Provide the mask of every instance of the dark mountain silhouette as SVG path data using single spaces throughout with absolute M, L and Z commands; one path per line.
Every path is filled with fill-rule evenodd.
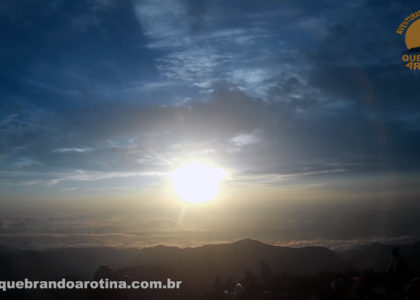
M 127 281 L 140 280 L 165 280 L 169 278 L 182 281 L 182 289 L 177 291 L 171 290 L 152 291 L 148 290 L 114 291 L 83 290 L 75 291 L 66 290 L 42 291 L 13 291 L 0 295 L 0 299 L 167 299 L 234 299 L 232 295 L 225 297 L 215 296 L 214 281 L 219 274 L 223 284 L 230 278 L 231 284 L 242 282 L 248 291 L 254 292 L 256 296 L 247 299 L 315 299 L 351 299 L 349 298 L 331 298 L 331 287 L 336 286 L 338 292 L 348 296 L 355 292 L 363 295 L 376 289 L 377 297 L 371 299 L 386 299 L 386 285 L 390 281 L 385 272 L 390 261 L 393 246 L 376 243 L 338 252 L 322 247 L 313 247 L 293 248 L 268 245 L 254 240 L 247 239 L 232 243 L 183 248 L 165 246 L 161 245 L 142 249 L 88 248 L 66 248 L 41 251 L 26 250 L 17 250 L 0 246 L 0 280 L 20 280 L 27 278 L 34 280 L 48 280 L 65 278 L 76 280 L 88 280 L 104 278 Z M 412 274 L 420 275 L 420 242 L 400 247 L 400 252 Z M 267 280 L 261 269 L 262 261 L 271 270 Z M 265 288 L 271 293 L 271 298 L 263 297 Z M 363 270 L 372 268 L 369 272 Z
M 361 270 L 371 268 L 378 270 L 385 270 L 390 260 L 390 254 L 395 245 L 386 245 L 379 243 L 374 243 L 370 245 L 352 248 L 346 251 L 343 251 L 338 253 L 352 268 Z M 411 269 L 417 272 L 420 272 L 420 241 L 412 244 L 400 246 L 400 253 L 407 261 Z
M 105 248 L 61 248 L 41 251 L 27 250 L 15 250 L 5 247 L 0 247 L 0 263 L 2 267 L 0 270 L 0 278 L 19 279 L 23 278 L 40 279 L 53 279 L 70 275 L 76 275 L 87 279 L 91 277 L 94 271 L 102 264 L 106 263 L 116 267 L 121 267 L 136 264 L 136 259 L 141 251 L 141 249 L 127 249 Z
M 40 278 L 47 279 L 70 275 L 75 275 L 90 278 L 95 271 L 103 264 L 109 265 L 115 268 L 144 265 L 166 266 L 175 269 L 182 269 L 184 273 L 192 275 L 199 272 L 202 277 L 202 270 L 212 271 L 210 276 L 217 271 L 220 275 L 227 274 L 234 276 L 242 276 L 244 270 L 248 269 L 254 272 L 258 271 L 260 261 L 265 260 L 278 272 L 284 271 L 296 274 L 309 275 L 321 271 L 332 270 L 340 270 L 344 268 L 363 269 L 372 267 L 376 270 L 384 270 L 388 264 L 393 245 L 384 245 L 376 242 L 370 245 L 351 248 L 345 251 L 336 252 L 322 247 L 313 247 L 293 248 L 268 245 L 254 240 L 242 240 L 229 244 L 218 244 L 195 247 L 183 248 L 164 246 L 158 246 L 141 249 L 93 248 L 63 248 L 40 251 L 28 250 L 17 250 L 4 246 L 0 246 L 0 278 Z M 407 260 L 413 269 L 420 271 L 420 241 L 414 244 L 401 246 L 401 253 Z
M 143 249 L 138 259 L 139 265 L 148 264 L 166 266 L 176 270 L 181 270 L 182 277 L 187 281 L 193 278 L 197 284 L 202 285 L 212 281 L 218 275 L 235 278 L 238 280 L 243 276 L 245 270 L 249 270 L 255 274 L 259 273 L 261 260 L 265 261 L 272 266 L 272 268 L 281 272 L 288 272 L 303 275 L 310 275 L 322 271 L 336 271 L 346 269 L 346 264 L 334 252 L 326 248 L 320 247 L 310 247 L 298 248 L 282 247 L 269 245 L 253 240 L 242 240 L 231 244 L 206 245 L 201 247 L 180 249 L 176 247 L 157 246 Z

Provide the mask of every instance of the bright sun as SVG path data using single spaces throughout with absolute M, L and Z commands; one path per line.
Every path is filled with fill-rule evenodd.
M 192 161 L 187 164 L 171 172 L 170 173 L 175 191 L 179 198 L 183 201 L 197 203 L 207 201 L 212 199 L 217 195 L 219 188 L 219 183 L 227 174 L 221 169 L 199 161 Z

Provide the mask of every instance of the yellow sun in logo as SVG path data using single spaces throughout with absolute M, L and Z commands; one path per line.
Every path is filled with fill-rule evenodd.
M 420 19 L 418 19 L 410 25 L 406 32 L 405 37 L 405 42 L 408 49 L 410 49 L 420 47 Z

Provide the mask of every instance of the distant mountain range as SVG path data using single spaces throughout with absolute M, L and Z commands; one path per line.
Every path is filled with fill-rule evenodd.
M 294 274 L 302 276 L 311 276 L 325 272 L 336 273 L 373 268 L 378 272 L 384 272 L 391 256 L 393 246 L 376 243 L 338 252 L 322 247 L 312 247 L 295 248 L 269 245 L 253 240 L 247 239 L 232 243 L 208 245 L 197 247 L 180 248 L 161 245 L 142 249 L 90 248 L 66 248 L 41 251 L 34 251 L 16 250 L 0 246 L 0 280 L 5 280 L 29 278 L 34 280 L 67 278 L 88 280 L 89 279 L 105 278 L 110 272 L 118 278 L 129 278 L 133 280 L 153 280 L 170 278 L 183 281 L 185 286 L 197 291 L 205 290 L 211 287 L 217 275 L 225 280 L 231 277 L 234 283 L 244 278 L 245 271 L 249 271 L 257 277 L 261 274 L 260 264 L 262 260 L 269 265 L 275 274 Z M 420 242 L 400 247 L 400 253 L 406 260 L 409 268 L 420 272 Z M 48 299 L 47 294 L 42 294 L 43 298 Z M 52 300 L 57 295 L 51 294 Z
M 218 274 L 227 276 L 240 277 L 246 269 L 257 273 L 261 259 L 265 261 L 271 265 L 273 269 L 299 274 L 310 274 L 325 270 L 337 270 L 345 268 L 345 263 L 336 253 L 326 248 L 318 247 L 291 248 L 268 245 L 254 240 L 242 240 L 229 244 L 219 244 L 190 248 L 171 247 L 162 245 L 143 249 L 87 248 L 66 248 L 41 251 L 25 250 L 13 250 L 6 247 L 0 247 L 0 262 L 8 268 L 3 267 L 0 271 L 1 278 L 12 274 L 14 278 L 24 277 L 49 279 L 71 274 L 86 277 L 91 276 L 100 265 L 105 264 L 118 269 L 125 266 L 148 265 L 163 266 L 182 271 L 186 276 L 204 276 L 203 281 L 214 277 Z
M 346 269 L 360 269 L 372 267 L 378 270 L 384 270 L 389 260 L 393 246 L 376 243 L 366 246 L 361 246 L 338 252 L 322 247 L 308 247 L 296 248 L 268 245 L 255 240 L 246 239 L 231 243 L 182 248 L 161 245 L 142 249 L 92 248 L 63 248 L 40 251 L 28 250 L 16 250 L 0 245 L 0 279 L 9 277 L 54 278 L 71 274 L 88 278 L 103 264 L 120 269 L 126 267 L 144 265 L 164 266 L 176 270 L 180 270 L 187 276 L 204 275 L 212 278 L 218 274 L 224 276 L 239 277 L 243 275 L 244 271 L 258 272 L 262 259 L 278 272 L 286 272 L 304 275 L 308 275 L 323 271 L 334 271 Z M 401 253 L 411 265 L 413 269 L 420 270 L 420 241 L 410 245 L 401 246 Z M 208 275 L 203 274 L 204 269 Z
M 138 261 L 140 265 L 150 264 L 154 265 L 167 266 L 175 270 L 180 270 L 181 276 L 187 280 L 193 278 L 197 284 L 204 284 L 213 281 L 216 276 L 220 275 L 225 278 L 230 277 L 239 280 L 247 269 L 254 274 L 259 274 L 260 270 L 260 262 L 264 261 L 271 266 L 272 269 L 281 272 L 286 272 L 303 275 L 309 275 L 326 270 L 333 271 L 344 270 L 347 266 L 343 260 L 334 252 L 326 248 L 320 247 L 313 247 L 295 248 L 275 246 L 265 244 L 258 241 L 246 239 L 229 244 L 208 245 L 200 247 L 182 249 L 175 247 L 159 246 L 143 249 L 139 256 Z

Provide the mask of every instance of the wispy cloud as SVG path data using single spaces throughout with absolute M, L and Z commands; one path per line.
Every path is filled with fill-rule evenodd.
M 411 244 L 415 242 L 419 241 L 419 237 L 413 236 L 382 237 L 378 236 L 372 236 L 368 237 L 344 240 L 326 239 L 300 240 L 284 241 L 278 241 L 274 242 L 275 245 L 289 247 L 296 247 L 321 246 L 337 251 L 342 251 L 347 250 L 358 247 L 371 245 L 374 243 L 380 243 L 386 245 L 398 245 Z
M 59 177 L 49 180 L 47 184 L 57 184 L 64 181 L 80 182 L 87 181 L 96 181 L 100 180 L 120 178 L 137 177 L 163 176 L 165 174 L 161 172 L 148 171 L 138 172 L 101 172 L 78 170 L 74 170 L 76 171 L 66 172 L 62 173 Z
M 200 88 L 205 91 L 210 90 L 209 83 L 225 80 L 234 84 L 239 84 L 248 90 L 252 90 L 265 80 L 273 78 L 272 55 L 281 51 L 275 43 L 277 35 L 270 26 L 243 23 L 239 26 L 222 28 L 216 24 L 224 22 L 221 12 L 209 5 L 205 5 L 205 14 L 198 16 L 190 13 L 194 4 L 190 4 L 179 1 L 166 1 L 164 7 L 155 1 L 137 1 L 135 6 L 138 19 L 148 40 L 148 46 L 153 49 L 163 50 L 163 55 L 156 58 L 156 66 L 163 76 L 172 80 L 180 80 Z M 254 68 L 257 63 L 260 69 Z M 258 96 L 266 96 L 261 92 Z M 256 50 L 259 55 L 254 55 Z M 253 51 L 247 51 L 250 47 Z
M 23 168 L 30 167 L 38 165 L 41 165 L 41 162 L 38 161 L 28 157 L 23 157 L 13 163 L 13 167 L 14 166 L 18 168 Z
M 330 169 L 309 171 L 305 172 L 291 173 L 280 173 L 280 169 L 278 173 L 263 172 L 260 174 L 253 174 L 249 172 L 245 173 L 246 174 L 241 173 L 236 175 L 232 180 L 241 183 L 254 183 L 268 185 L 273 185 L 280 184 L 297 179 L 301 179 L 305 177 L 312 177 L 320 175 L 325 175 L 339 173 L 347 172 L 347 169 L 337 168 L 339 169 Z
M 76 147 L 72 147 L 74 148 L 61 148 L 53 150 L 52 152 L 61 153 L 82 153 L 89 152 L 93 151 L 93 148 L 88 147 L 82 148 Z
M 255 144 L 259 142 L 258 137 L 254 134 L 241 134 L 234 137 L 230 140 L 231 143 L 237 146 L 245 146 Z

